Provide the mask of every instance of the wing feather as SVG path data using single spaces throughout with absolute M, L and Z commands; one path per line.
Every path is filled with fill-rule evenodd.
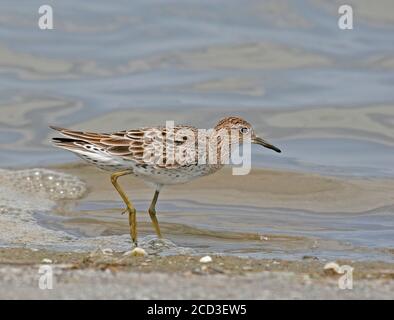
M 111 133 L 99 133 L 78 131 L 52 126 L 50 127 L 68 138 L 54 138 L 54 143 L 61 147 L 67 147 L 72 151 L 82 147 L 77 141 L 81 141 L 89 143 L 104 151 L 108 154 L 141 164 L 146 164 L 161 168 L 168 167 L 175 168 L 184 165 L 173 161 L 169 162 L 167 151 L 168 148 L 180 147 L 189 148 L 197 146 L 197 129 L 193 127 L 183 126 L 178 126 L 174 128 L 174 133 L 169 134 L 165 127 L 156 127 L 127 130 Z M 197 159 L 195 155 L 188 156 L 188 164 L 195 163 Z M 178 130 L 189 129 L 188 133 L 177 135 Z M 191 133 L 195 137 L 190 137 Z M 186 154 L 184 150 L 182 154 Z

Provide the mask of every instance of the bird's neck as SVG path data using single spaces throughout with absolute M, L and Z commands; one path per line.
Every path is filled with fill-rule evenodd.
M 227 164 L 230 158 L 232 150 L 232 146 L 229 134 L 226 134 L 222 129 L 221 131 L 213 130 L 212 134 L 210 135 L 207 149 L 210 163 L 220 165 Z

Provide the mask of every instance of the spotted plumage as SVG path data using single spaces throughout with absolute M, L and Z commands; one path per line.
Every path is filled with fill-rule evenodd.
M 220 120 L 213 129 L 202 134 L 196 127 L 180 125 L 172 127 L 147 127 L 120 131 L 112 133 L 99 133 L 76 131 L 52 126 L 51 128 L 60 132 L 64 137 L 57 137 L 52 140 L 55 146 L 71 151 L 89 163 L 101 169 L 112 172 L 111 180 L 126 204 L 129 214 L 132 240 L 136 243 L 135 209 L 117 182 L 118 177 L 128 174 L 135 175 L 155 187 L 156 191 L 149 212 L 158 235 L 161 236 L 155 213 L 155 206 L 160 189 L 164 185 L 184 183 L 199 177 L 211 174 L 222 168 L 223 164 L 220 159 L 231 151 L 232 143 L 242 144 L 245 139 L 251 139 L 251 143 L 256 143 L 279 152 L 279 149 L 260 138 L 256 136 L 252 127 L 248 122 L 238 117 L 229 117 Z M 232 132 L 240 133 L 236 141 L 225 140 L 225 134 Z M 209 161 L 211 153 L 216 161 Z M 229 148 L 223 148 L 229 143 Z

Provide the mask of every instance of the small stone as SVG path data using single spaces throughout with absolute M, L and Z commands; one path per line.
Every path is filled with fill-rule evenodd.
M 52 262 L 52 260 L 47 258 L 44 258 L 42 261 L 42 263 L 46 263 L 51 264 Z
M 209 256 L 205 256 L 203 257 L 198 261 L 201 263 L 208 263 L 212 262 L 212 258 Z
M 146 256 L 147 254 L 147 252 L 142 248 L 137 247 L 135 248 L 134 249 L 130 251 L 130 255 L 133 256 Z

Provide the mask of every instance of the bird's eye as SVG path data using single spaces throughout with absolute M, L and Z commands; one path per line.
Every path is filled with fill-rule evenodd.
M 240 128 L 240 133 L 243 134 L 247 134 L 249 132 L 249 128 L 245 127 L 241 127 L 243 128 Z

